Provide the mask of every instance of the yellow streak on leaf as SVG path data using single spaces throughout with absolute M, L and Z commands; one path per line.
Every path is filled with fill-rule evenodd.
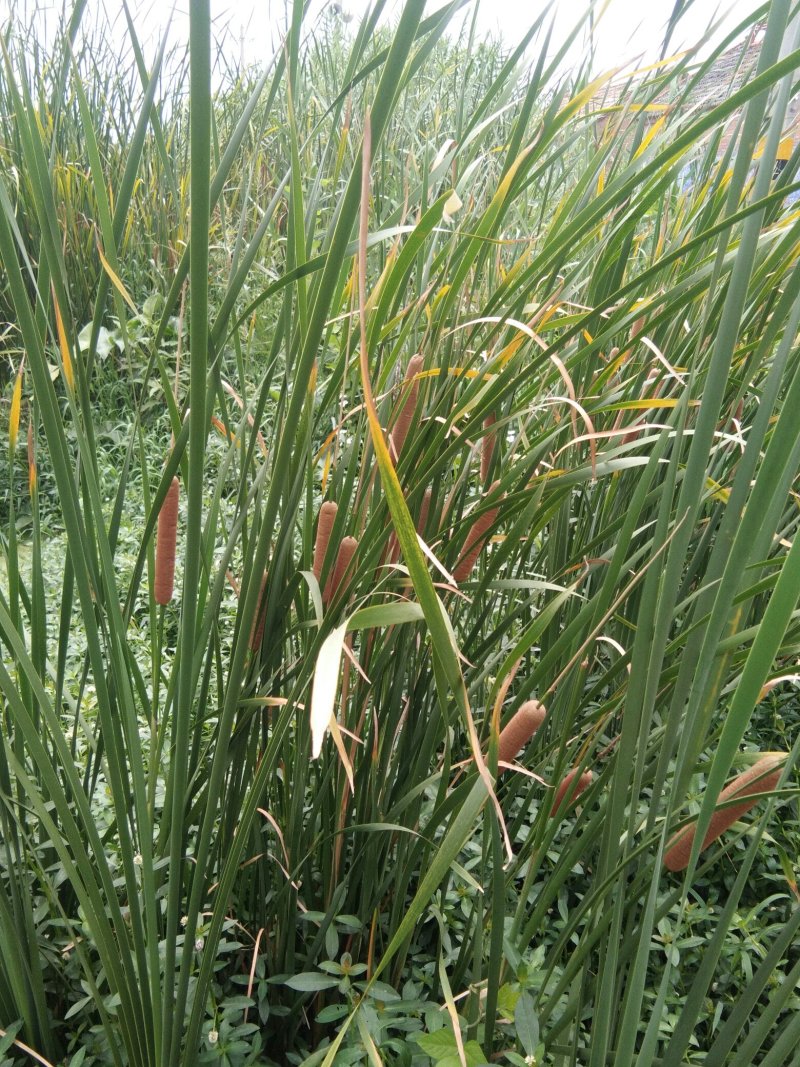
M 55 293 L 53 289 L 53 296 L 55 311 L 58 337 L 65 379 L 70 390 L 74 392 L 74 374 L 71 356 L 68 342 L 58 302 Z
M 323 495 L 326 492 L 327 484 L 332 463 L 332 451 L 329 447 L 326 452 L 322 476 L 322 482 L 321 487 Z
M 112 283 L 132 311 L 134 315 L 138 314 L 137 309 L 132 299 L 121 280 L 108 262 L 98 242 L 98 251 L 102 266 L 109 277 Z
M 663 127 L 668 115 L 662 114 L 653 124 L 643 139 L 641 144 L 634 155 L 633 159 L 638 159 L 646 150 L 649 145 L 658 134 Z
M 21 362 L 14 384 L 9 419 L 9 448 L 12 454 L 15 450 L 17 441 L 20 419 L 22 388 L 23 365 Z
M 710 477 L 706 477 L 706 485 L 712 492 L 712 498 L 727 504 L 731 491 Z
M 28 462 L 29 468 L 29 491 L 32 498 L 36 492 L 37 479 L 33 435 L 33 424 L 30 420 L 28 424 L 27 439 Z

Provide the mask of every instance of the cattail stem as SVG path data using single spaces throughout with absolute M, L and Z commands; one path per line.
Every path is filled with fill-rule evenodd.
M 399 458 L 408 434 L 416 410 L 419 392 L 419 382 L 414 380 L 421 371 L 425 360 L 421 354 L 415 354 L 408 362 L 405 377 L 405 383 L 412 382 L 408 389 L 406 398 L 398 415 L 391 433 L 391 438 L 396 456 Z
M 530 700 L 522 704 L 500 733 L 498 748 L 498 763 L 511 763 L 517 755 L 541 726 L 546 717 L 546 708 L 536 700 Z
M 485 512 L 476 519 L 468 534 L 460 557 L 453 571 L 453 576 L 457 582 L 465 581 L 469 576 L 488 538 L 490 531 L 496 520 L 500 507 L 494 507 Z M 497 480 L 488 491 L 490 496 L 500 484 Z
M 355 538 L 349 536 L 342 539 L 339 548 L 335 564 L 326 584 L 322 600 L 327 604 L 334 598 L 346 575 L 359 544 Z
M 700 850 L 705 849 L 744 814 L 758 802 L 759 797 L 753 795 L 775 790 L 780 777 L 785 753 L 772 753 L 761 758 L 747 770 L 728 783 L 719 795 L 718 804 L 741 797 L 741 801 L 714 812 Z M 680 871 L 688 867 L 696 833 L 696 822 L 679 831 L 669 842 L 664 857 L 664 864 L 670 871 Z
M 321 577 L 326 554 L 332 530 L 339 506 L 334 501 L 326 501 L 321 505 L 319 513 L 313 560 L 313 572 L 318 581 Z
M 578 769 L 576 768 L 566 774 L 558 787 L 550 813 L 551 817 L 556 815 L 562 804 L 564 798 L 568 796 L 564 810 L 570 806 L 589 786 L 593 779 L 592 771 L 587 771 L 578 776 Z
M 481 483 L 484 484 L 488 481 L 495 445 L 496 436 L 494 432 L 487 432 L 484 436 L 481 443 L 481 466 L 480 471 L 481 479 Z M 484 430 L 491 431 L 491 427 L 496 423 L 496 415 L 492 413 L 485 418 L 483 425 Z
M 180 488 L 180 483 L 178 477 L 173 477 L 159 513 L 157 531 L 154 593 L 157 605 L 167 605 L 173 596 L 176 551 L 177 529 Z
M 249 642 L 249 648 L 255 652 L 261 647 L 264 632 L 266 615 L 266 598 L 265 593 L 268 574 L 264 571 L 261 579 L 256 613 L 252 621 Z

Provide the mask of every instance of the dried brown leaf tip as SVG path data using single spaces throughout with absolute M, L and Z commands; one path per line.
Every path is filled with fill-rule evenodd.
M 157 531 L 154 590 L 156 604 L 165 605 L 171 600 L 173 594 L 176 551 L 178 511 L 179 507 L 180 484 L 177 477 L 173 477 L 159 513 Z
M 579 775 L 577 767 L 566 774 L 558 787 L 550 813 L 551 817 L 557 814 L 566 796 L 567 800 L 564 808 L 565 812 L 589 786 L 593 779 L 593 773 L 588 770 Z
M 390 435 L 395 454 L 399 458 L 407 438 L 416 410 L 419 393 L 419 382 L 413 379 L 423 370 L 424 360 L 423 355 L 415 354 L 409 361 L 406 371 L 403 391 L 405 398 Z
M 339 548 L 335 564 L 326 584 L 322 600 L 327 604 L 332 600 L 344 580 L 358 547 L 358 541 L 354 538 L 349 536 L 342 539 Z
M 327 550 L 338 509 L 338 505 L 332 501 L 327 501 L 322 504 L 319 512 L 313 562 L 313 572 L 318 581 L 320 580 Z
M 701 851 L 705 849 L 759 801 L 759 794 L 773 791 L 777 786 L 786 757 L 784 753 L 771 753 L 762 757 L 748 769 L 730 781 L 721 792 L 717 805 L 740 798 L 740 802 L 715 811 L 711 819 L 708 830 L 701 846 Z M 692 823 L 674 835 L 668 844 L 664 859 L 665 866 L 672 871 L 682 871 L 688 866 L 696 833 L 696 823 Z
M 546 717 L 546 708 L 536 700 L 529 700 L 522 704 L 500 733 L 498 749 L 498 763 L 511 763 L 530 740 L 543 723 Z
M 477 517 L 468 534 L 460 557 L 453 571 L 453 576 L 457 582 L 465 581 L 469 577 L 488 538 L 499 513 L 499 500 L 497 505 L 487 510 Z M 500 482 L 496 481 L 490 488 L 487 495 L 492 495 L 499 486 Z

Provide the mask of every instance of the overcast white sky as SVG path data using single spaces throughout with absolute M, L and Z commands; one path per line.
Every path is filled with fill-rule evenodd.
M 656 58 L 665 25 L 674 5 L 674 0 L 610 0 L 597 25 L 596 42 L 597 65 L 600 70 L 635 61 L 639 57 Z M 246 59 L 257 59 L 264 55 L 264 46 L 273 40 L 276 28 L 283 20 L 285 8 L 284 0 L 211 0 L 212 11 L 221 23 L 229 23 L 233 37 L 241 41 Z M 480 33 L 500 35 L 508 45 L 514 45 L 545 6 L 543 0 L 478 0 L 478 25 Z M 695 0 L 682 21 L 682 30 L 676 39 L 676 45 L 681 47 L 695 42 L 703 36 L 710 24 L 721 18 L 725 30 L 732 28 L 759 5 L 758 0 Z M 566 35 L 583 9 L 585 0 L 556 0 L 554 6 L 557 21 L 555 38 Z M 344 10 L 358 20 L 368 7 L 370 0 L 338 0 Z M 475 4 L 471 3 L 453 19 L 458 25 L 463 18 L 471 18 Z M 151 7 L 156 17 L 167 5 L 146 0 L 141 6 Z M 389 0 L 386 7 L 395 18 L 403 0 Z M 428 0 L 426 11 L 431 12 L 442 6 L 445 0 Z M 184 19 L 188 11 L 188 0 L 180 0 L 177 11 Z M 327 0 L 315 0 L 312 16 L 326 5 Z M 105 0 L 107 7 L 113 7 L 117 0 Z
M 597 23 L 595 39 L 598 71 L 656 58 L 666 22 L 674 5 L 674 0 L 608 0 L 607 8 Z M 281 27 L 285 20 L 286 0 L 210 0 L 217 28 L 229 26 L 228 46 L 249 61 L 258 61 L 271 57 Z M 478 25 L 480 33 L 501 35 L 507 45 L 512 46 L 544 7 L 544 0 L 478 0 Z M 759 6 L 757 0 L 695 0 L 683 20 L 672 51 L 697 41 L 705 34 L 710 24 L 721 18 L 723 30 L 730 29 Z M 167 0 L 129 0 L 137 28 L 144 42 L 154 43 L 166 23 L 172 4 Z M 570 30 L 587 0 L 555 0 L 556 41 Z M 91 22 L 96 15 L 105 14 L 122 35 L 124 28 L 120 0 L 88 0 L 86 18 Z M 175 40 L 186 39 L 190 0 L 177 0 L 171 34 Z M 32 5 L 54 16 L 61 10 L 63 0 L 16 0 L 17 11 Z M 339 0 L 343 9 L 355 20 L 362 16 L 371 0 Z M 388 0 L 387 10 L 389 18 L 396 18 L 403 0 Z M 313 0 L 310 18 L 314 19 L 330 0 Z M 472 16 L 474 1 L 455 17 L 454 24 Z M 428 0 L 427 12 L 443 6 L 444 0 Z M 0 18 L 8 6 L 10 0 L 0 0 Z M 602 7 L 601 0 L 596 0 L 596 8 Z

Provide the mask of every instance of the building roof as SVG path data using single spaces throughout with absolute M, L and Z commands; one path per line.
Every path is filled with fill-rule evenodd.
M 664 89 L 654 94 L 654 82 L 650 79 L 638 79 L 629 77 L 624 81 L 611 81 L 596 94 L 594 101 L 599 108 L 621 110 L 636 100 L 640 90 L 644 90 L 648 101 L 648 109 L 656 117 L 657 113 L 669 110 L 679 99 L 681 109 L 711 110 L 741 88 L 754 76 L 759 59 L 762 39 L 761 26 L 756 26 L 744 40 L 738 42 L 718 56 L 699 78 L 697 76 L 704 64 L 693 64 L 676 79 L 669 80 Z

